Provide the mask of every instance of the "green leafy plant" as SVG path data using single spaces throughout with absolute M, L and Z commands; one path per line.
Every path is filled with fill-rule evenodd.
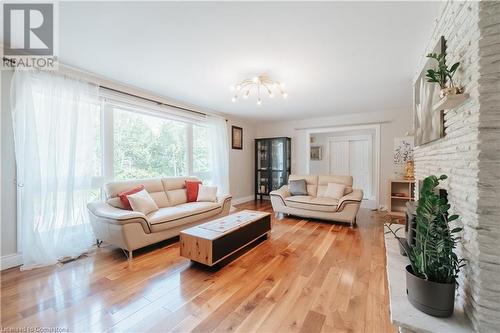
M 455 62 L 449 69 L 446 65 L 444 53 L 439 54 L 435 53 L 431 53 L 426 56 L 429 58 L 435 59 L 438 63 L 437 69 L 428 69 L 426 74 L 427 82 L 438 83 L 441 89 L 447 88 L 447 82 L 449 79 L 450 87 L 454 87 L 453 77 L 461 62 Z
M 460 270 L 465 264 L 465 259 L 458 259 L 454 251 L 460 238 L 456 234 L 463 230 L 460 228 L 454 228 L 450 230 L 449 223 L 457 219 L 458 215 L 448 215 L 448 211 L 450 207 L 446 198 L 440 198 L 435 189 L 439 183 L 447 178 L 446 174 L 439 177 L 434 176 L 430 176 L 424 179 L 416 212 L 416 226 L 415 230 L 416 240 L 415 244 L 406 249 L 414 275 L 429 281 L 441 283 L 453 283 L 456 279 Z M 391 224 L 386 224 L 390 232 L 396 236 L 396 231 L 392 230 Z

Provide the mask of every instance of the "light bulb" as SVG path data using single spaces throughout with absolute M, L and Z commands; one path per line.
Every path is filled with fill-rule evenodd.
M 257 100 L 257 105 L 260 106 L 261 106 L 262 102 L 260 98 Z
M 249 90 L 247 90 L 243 96 L 244 99 L 247 99 L 249 95 Z
M 285 100 L 288 96 L 289 95 L 285 92 L 282 93 L 283 98 L 285 98 Z
M 254 83 L 258 83 L 259 79 L 257 76 L 255 78 L 254 76 L 252 80 Z
M 236 96 L 233 96 L 232 101 L 233 103 L 236 102 L 237 98 Z

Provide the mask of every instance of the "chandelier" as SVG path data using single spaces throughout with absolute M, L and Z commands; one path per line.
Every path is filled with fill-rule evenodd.
M 288 94 L 284 91 L 284 84 L 285 83 L 273 80 L 268 76 L 264 74 L 261 74 L 250 79 L 246 79 L 235 85 L 230 87 L 230 90 L 235 93 L 232 98 L 232 102 L 236 102 L 240 96 L 244 99 L 247 99 L 252 91 L 255 91 L 257 96 L 257 104 L 259 107 L 262 103 L 261 94 L 267 94 L 270 98 L 274 98 L 276 92 L 280 94 L 283 98 L 287 98 Z

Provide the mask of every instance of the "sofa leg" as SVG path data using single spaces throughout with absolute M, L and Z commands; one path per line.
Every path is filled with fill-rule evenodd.
M 133 252 L 132 250 L 128 250 L 122 249 L 122 250 L 127 258 L 128 261 L 131 261 L 133 258 Z
M 96 239 L 96 245 L 99 249 L 103 241 L 98 239 Z

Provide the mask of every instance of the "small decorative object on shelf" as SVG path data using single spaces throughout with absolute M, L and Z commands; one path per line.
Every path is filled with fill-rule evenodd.
M 449 215 L 448 211 L 450 207 L 446 198 L 439 195 L 436 190 L 440 182 L 446 179 L 446 174 L 439 177 L 431 176 L 424 179 L 416 212 L 415 244 L 403 247 L 411 263 L 406 268 L 406 286 L 408 299 L 413 306 L 424 313 L 438 317 L 448 317 L 453 314 L 456 283 L 459 271 L 465 266 L 464 258 L 459 260 L 455 252 L 456 245 L 460 238 L 457 235 L 463 228 L 450 228 L 449 223 L 457 219 L 459 215 Z M 396 233 L 391 227 L 392 223 L 386 224 L 389 233 L 392 233 L 401 242 Z
M 438 63 L 438 69 L 428 69 L 426 74 L 427 82 L 434 83 L 438 83 L 441 89 L 440 92 L 440 98 L 442 99 L 433 105 L 433 110 L 436 111 L 452 109 L 463 103 L 469 96 L 469 94 L 465 94 L 462 87 L 456 87 L 453 81 L 453 77 L 461 62 L 455 62 L 449 69 L 447 66 L 445 60 L 445 54 L 431 53 L 427 55 L 428 58 L 435 59 Z
M 434 59 L 438 62 L 438 69 L 428 69 L 426 74 L 427 82 L 438 83 L 441 89 L 440 93 L 440 97 L 443 98 L 448 95 L 462 94 L 463 90 L 462 88 L 454 86 L 453 77 L 460 64 L 458 61 L 449 68 L 447 67 L 444 53 L 436 54 L 438 53 L 430 53 L 426 56 L 429 58 Z
M 255 177 L 255 200 L 260 196 L 261 199 L 272 191 L 278 189 L 282 186 L 288 183 L 288 177 L 290 173 L 291 159 L 291 139 L 286 137 L 280 137 L 276 138 L 271 138 L 255 139 L 255 168 L 256 172 Z
M 414 180 L 414 161 L 412 160 L 408 160 L 405 165 L 405 174 L 404 178 L 407 180 Z

